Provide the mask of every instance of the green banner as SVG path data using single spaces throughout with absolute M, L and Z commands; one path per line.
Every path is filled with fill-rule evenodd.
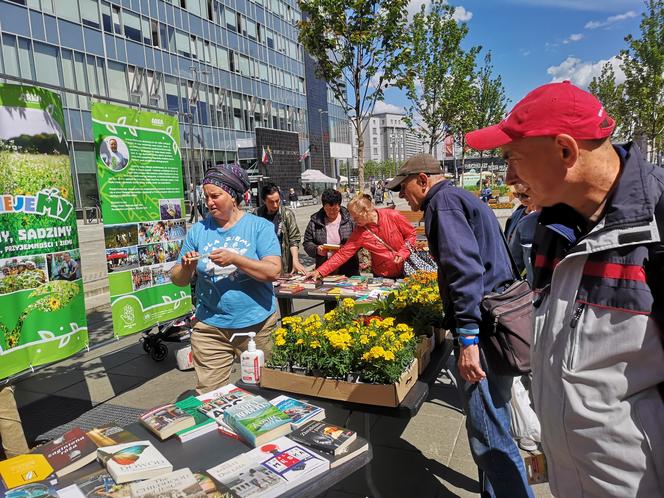
M 92 108 L 93 130 L 97 155 L 97 173 L 103 221 L 114 331 L 116 336 L 123 336 L 148 329 L 159 323 L 185 315 L 191 310 L 190 289 L 175 286 L 170 280 L 170 270 L 175 264 L 186 233 L 178 121 L 176 117 L 107 104 L 94 103 Z
M 73 184 L 61 101 L 57 95 L 45 89 L 26 86 L 0 84 L 0 187 L 2 194 L 0 205 L 0 380 L 31 367 L 67 358 L 85 347 L 88 343 Z

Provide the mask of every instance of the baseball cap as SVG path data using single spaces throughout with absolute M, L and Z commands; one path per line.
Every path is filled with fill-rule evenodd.
M 402 182 L 410 175 L 419 173 L 434 174 L 442 174 L 443 172 L 439 160 L 435 159 L 431 154 L 425 153 L 420 153 L 409 158 L 400 168 L 396 175 L 386 186 L 387 189 L 394 191 L 398 191 Z
M 591 140 L 609 137 L 615 128 L 615 120 L 608 115 L 599 100 L 591 94 L 575 86 L 568 81 L 546 84 L 535 89 L 518 102 L 504 120 L 492 126 L 466 133 L 466 142 L 472 149 L 483 150 L 498 148 L 520 138 L 551 136 L 566 134 L 578 140 Z

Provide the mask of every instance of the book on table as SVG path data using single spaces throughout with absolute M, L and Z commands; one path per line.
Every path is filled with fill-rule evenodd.
M 54 475 L 54 469 L 44 455 L 40 454 L 25 454 L 0 461 L 0 476 L 3 484 L 6 489 L 10 489 L 29 484 L 47 480 L 51 480 Z
M 172 464 L 148 441 L 139 441 L 101 448 L 97 450 L 97 458 L 112 476 L 116 483 L 120 484 L 137 480 L 151 478 L 173 471 Z
M 253 396 L 227 408 L 224 412 L 224 421 L 246 442 L 253 446 L 257 446 L 271 440 L 289 433 L 291 429 L 291 421 L 290 417 L 260 396 Z
M 285 395 L 281 395 L 269 401 L 275 406 L 291 418 L 291 422 L 292 428 L 296 428 L 311 420 L 323 420 L 325 417 L 325 410 L 322 408 L 315 405 L 298 400 Z
M 195 396 L 190 396 L 175 403 L 177 407 L 194 418 L 195 424 L 176 433 L 177 438 L 182 442 L 186 442 L 202 435 L 218 429 L 218 425 L 215 419 L 209 417 L 199 409 L 204 403 Z
M 218 490 L 225 496 L 244 498 L 256 497 L 267 498 L 276 497 L 301 484 L 314 478 L 329 469 L 329 461 L 286 437 L 282 437 L 265 444 L 208 470 L 208 474 L 218 483 Z
M 177 432 L 195 425 L 195 421 L 193 417 L 174 404 L 168 404 L 155 408 L 139 416 L 139 422 L 155 434 L 162 440 L 166 439 Z
M 131 432 L 114 424 L 107 424 L 102 426 L 96 427 L 87 432 L 88 437 L 99 447 L 103 447 L 140 440 L 137 436 Z
M 329 296 L 331 290 L 335 287 L 333 287 L 329 285 L 323 285 L 315 289 L 309 290 L 308 293 L 309 296 L 318 296 L 322 297 Z
M 356 438 L 346 447 L 344 452 L 336 455 L 331 454 L 323 451 L 317 450 L 309 446 L 305 445 L 306 447 L 316 454 L 329 460 L 330 464 L 330 468 L 335 468 L 369 450 L 369 442 L 361 438 Z
M 305 288 L 300 284 L 294 283 L 296 284 L 281 284 L 279 287 L 279 292 L 283 294 L 296 294 L 305 290 Z
M 78 427 L 68 431 L 60 437 L 54 439 L 48 443 L 33 449 L 31 453 L 44 455 L 55 471 L 57 476 L 61 477 L 74 471 L 86 465 L 94 460 L 96 456 L 97 446 L 84 430 Z
M 100 469 L 75 481 L 75 484 L 87 498 L 131 498 L 129 484 L 125 483 L 121 484 L 117 484 L 106 469 Z
M 132 498 L 161 498 L 166 497 L 189 498 L 206 498 L 206 494 L 193 474 L 187 467 L 173 472 L 140 482 L 133 483 L 129 485 Z
M 216 421 L 220 433 L 240 440 L 240 436 L 224 421 L 224 412 L 227 408 L 253 396 L 252 394 L 232 384 L 228 384 L 210 392 L 204 394 L 197 397 L 203 404 L 197 409 L 208 417 Z
M 330 275 L 323 277 L 323 279 L 322 280 L 324 284 L 333 283 L 339 283 L 348 280 L 348 277 L 347 277 L 343 275 Z
M 310 421 L 293 431 L 290 437 L 293 440 L 322 452 L 328 453 L 332 455 L 338 455 L 344 453 L 349 445 L 355 440 L 357 436 L 356 432 L 322 421 L 315 421 Z

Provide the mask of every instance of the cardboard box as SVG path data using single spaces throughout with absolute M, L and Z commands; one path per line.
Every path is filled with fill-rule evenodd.
M 418 363 L 415 359 L 408 370 L 404 372 L 397 383 L 388 385 L 384 384 L 354 383 L 320 377 L 302 375 L 270 369 L 266 367 L 262 368 L 260 386 L 266 388 L 275 389 L 286 392 L 303 394 L 311 396 L 365 404 L 393 407 L 398 406 L 416 382 L 418 377 Z
M 418 361 L 418 375 L 421 375 L 430 362 L 431 355 L 432 349 L 433 351 L 431 338 L 424 336 L 418 336 L 418 339 L 416 349 L 416 357 Z
M 436 345 L 439 345 L 443 343 L 449 335 L 451 338 L 451 334 L 450 331 L 442 328 L 436 328 L 434 329 L 434 333 L 436 340 Z

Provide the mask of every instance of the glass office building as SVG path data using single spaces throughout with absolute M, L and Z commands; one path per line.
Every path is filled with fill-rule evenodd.
M 301 152 L 309 148 L 309 128 L 307 112 L 307 89 L 303 48 L 297 41 L 297 24 L 301 15 L 295 0 L 102 0 L 0 0 L 0 82 L 40 85 L 60 92 L 65 109 L 79 207 L 92 205 L 97 192 L 90 106 L 93 100 L 116 103 L 177 115 L 180 122 L 183 159 L 192 161 L 196 177 L 202 176 L 206 164 L 241 159 L 247 167 L 257 156 L 253 132 L 256 127 L 298 132 Z M 332 111 L 323 116 L 334 120 L 333 127 L 338 126 L 339 114 Z

